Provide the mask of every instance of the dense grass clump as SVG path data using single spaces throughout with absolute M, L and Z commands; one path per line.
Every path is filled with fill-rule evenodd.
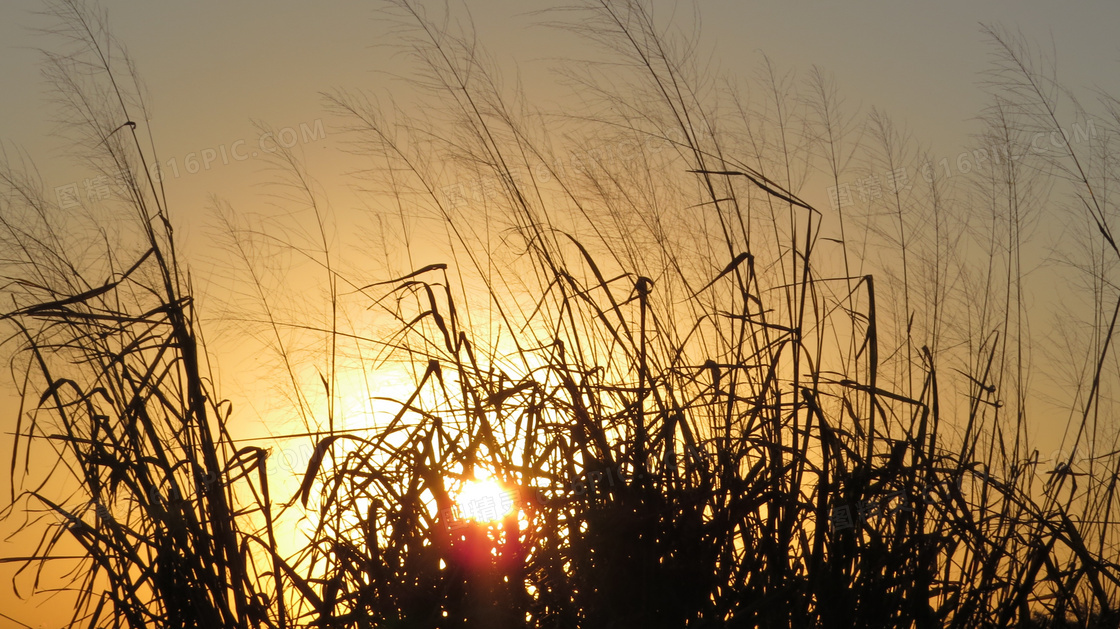
M 1114 379 L 1111 341 L 1116 315 L 1094 318 L 1093 363 L 1070 408 L 1093 454 L 1046 469 L 1030 442 L 1020 216 L 1030 210 L 1028 160 L 988 159 L 971 180 L 988 231 L 965 230 L 950 186 L 935 176 L 896 186 L 857 213 L 819 209 L 799 195 L 805 180 L 823 173 L 836 185 L 856 159 L 896 174 L 915 162 L 915 152 L 883 112 L 871 112 L 865 136 L 857 139 L 833 87 L 817 70 L 801 87 L 765 63 L 758 103 L 708 86 L 685 44 L 664 31 L 642 2 L 583 3 L 563 25 L 608 52 L 609 63 L 575 75 L 594 115 L 573 135 L 506 92 L 469 35 L 444 29 L 411 2 L 400 1 L 385 16 L 408 26 L 426 112 L 405 117 L 356 92 L 327 96 L 369 163 L 375 201 L 398 210 L 402 231 L 385 228 L 383 238 L 408 238 L 410 215 L 439 220 L 446 259 L 418 265 L 419 244 L 383 264 L 332 249 L 330 209 L 292 152 L 277 156 L 319 243 L 299 245 L 222 215 L 284 374 L 302 431 L 287 438 L 313 445 L 294 496 L 277 497 L 269 450 L 240 443 L 229 431 L 237 416 L 210 374 L 190 277 L 176 254 L 169 207 L 142 140 L 143 100 L 107 60 L 120 54 L 98 15 L 73 2 L 57 7 L 74 50 L 48 58 L 98 165 L 124 181 L 119 201 L 130 222 L 92 248 L 73 245 L 103 222 L 71 223 L 8 164 L 0 223 L 12 307 L 3 316 L 24 396 L 12 470 L 20 490 L 8 513 L 59 513 L 26 565 L 33 570 L 58 557 L 66 539 L 81 545 L 75 627 L 862 627 L 1115 626 L 1120 568 L 1115 563 L 1117 454 L 1103 449 L 1102 402 Z M 1011 154 L 1037 126 L 1059 125 L 1055 100 L 1025 51 L 992 30 L 999 57 L 986 148 Z M 1104 194 L 1114 175 L 1068 142 L 1056 162 L 1093 223 L 1095 299 L 1113 309 L 1111 208 Z M 290 248 L 324 275 L 322 323 L 285 317 L 253 263 L 255 246 Z M 101 508 L 95 517 L 72 511 L 25 467 L 48 451 L 59 460 L 49 477 L 75 481 L 80 503 Z M 385 422 L 357 427 L 342 421 L 345 397 L 376 398 L 393 410 Z M 388 369 L 410 374 L 410 387 L 398 396 L 342 385 Z M 492 478 L 502 490 L 468 505 L 458 496 L 478 477 Z M 278 541 L 279 523 L 299 519 L 307 542 L 294 550 Z M 309 339 L 322 351 L 302 364 L 295 346 Z

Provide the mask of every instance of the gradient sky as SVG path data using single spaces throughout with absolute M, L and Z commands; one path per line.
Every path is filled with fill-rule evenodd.
M 699 0 L 695 3 L 656 1 L 657 11 L 679 12 L 681 23 L 691 25 L 694 7 L 699 9 L 702 50 L 710 50 L 716 69 L 731 75 L 753 73 L 763 52 L 781 69 L 802 71 L 815 63 L 833 74 L 849 102 L 883 108 L 937 156 L 956 156 L 979 127 L 974 119 L 986 101 L 978 82 L 989 60 L 989 48 L 979 30 L 982 22 L 1019 30 L 1042 49 L 1056 52 L 1060 80 L 1073 89 L 1100 88 L 1120 95 L 1119 3 L 1103 1 L 1010 0 L 910 2 L 860 0 L 845 2 Z M 189 154 L 243 142 L 249 152 L 260 138 L 253 121 L 295 130 L 323 123 L 326 135 L 301 147 L 330 192 L 346 196 L 337 173 L 346 170 L 337 132 L 319 94 L 339 87 L 387 91 L 398 60 L 374 9 L 377 3 L 330 0 L 324 2 L 199 0 L 190 2 L 142 2 L 138 0 L 105 0 L 113 32 L 133 56 L 151 94 L 152 124 L 161 155 L 182 165 Z M 15 146 L 29 152 L 49 189 L 71 183 L 81 184 L 94 173 L 66 161 L 67 147 L 53 130 L 36 48 L 56 42 L 32 30 L 47 23 L 34 13 L 43 5 L 27 0 L 6 0 L 0 7 L 0 136 L 10 156 Z M 517 71 L 534 100 L 565 98 L 549 71 L 550 59 L 579 55 L 568 37 L 538 25 L 524 12 L 554 3 L 483 0 L 469 3 L 479 39 L 504 68 Z M 205 241 L 205 206 L 210 193 L 237 203 L 250 203 L 270 176 L 259 159 L 222 163 L 218 158 L 208 169 L 171 180 L 168 194 L 185 227 L 180 235 L 192 242 Z M 13 426 L 11 397 L 0 399 L 0 431 Z M 17 616 L 34 627 L 44 612 L 21 608 Z M 10 614 L 8 586 L 0 582 L 0 610 Z M 11 455 L 7 436 L 0 441 L 4 466 Z M 0 541 L 0 556 L 22 552 Z M 803 196 L 822 201 L 824 189 Z M 11 573 L 0 567 L 0 580 Z
M 1120 6 L 1107 2 L 1012 1 L 907 3 L 862 0 L 853 2 L 805 2 L 704 0 L 699 2 L 704 43 L 714 45 L 717 68 L 732 75 L 753 70 L 761 52 L 767 54 L 781 69 L 802 70 L 815 63 L 834 73 L 849 100 L 880 107 L 914 130 L 916 137 L 950 154 L 960 145 L 984 99 L 977 83 L 988 59 L 988 48 L 979 31 L 979 23 L 996 23 L 1019 30 L 1045 50 L 1053 44 L 1061 77 L 1070 88 L 1117 85 L 1120 50 L 1113 30 L 1120 22 Z M 385 42 L 372 2 L 227 2 L 204 1 L 184 3 L 106 2 L 114 33 L 130 50 L 151 93 L 154 125 L 163 155 L 176 156 L 254 136 L 251 119 L 281 127 L 324 117 L 319 92 L 340 87 L 383 89 L 395 63 L 392 49 L 376 46 Z M 41 3 L 16 0 L 0 6 L 0 72 L 4 87 L 0 92 L 0 139 L 30 149 L 48 180 L 54 180 L 55 158 L 66 149 L 44 138 L 51 132 L 35 48 L 50 42 L 31 30 L 45 21 L 33 14 Z M 549 90 L 548 58 L 565 55 L 563 36 L 534 24 L 527 10 L 554 4 L 487 0 L 470 3 L 479 38 L 499 60 L 519 68 L 528 86 Z M 199 174 L 192 187 L 224 194 L 236 188 L 245 177 L 223 177 L 217 169 Z M 661 1 L 654 4 L 691 21 L 693 3 Z
M 1021 31 L 1041 48 L 1056 50 L 1060 76 L 1071 89 L 1118 86 L 1120 53 L 1114 29 L 1120 22 L 1120 5 L 1103 1 L 1066 3 L 1003 0 L 908 3 L 861 0 L 853 2 L 805 2 L 704 0 L 697 2 L 655 2 L 660 11 L 674 11 L 690 24 L 693 6 L 700 8 L 702 40 L 712 52 L 716 69 L 734 76 L 753 73 L 763 52 L 782 70 L 803 71 L 814 63 L 833 73 L 849 102 L 883 108 L 937 154 L 956 155 L 977 126 L 972 121 L 985 101 L 978 82 L 990 56 L 978 25 L 991 22 Z M 374 2 L 220 2 L 150 3 L 122 0 L 105 2 L 114 33 L 129 48 L 150 91 L 156 140 L 163 157 L 181 162 L 191 153 L 244 140 L 251 145 L 259 135 L 251 121 L 261 121 L 278 128 L 328 121 L 319 93 L 341 87 L 385 90 L 398 61 L 377 18 Z M 0 7 L 0 72 L 4 86 L 0 93 L 0 139 L 31 152 L 49 187 L 83 181 L 90 174 L 68 166 L 62 141 L 51 136 L 52 126 L 35 48 L 51 43 L 32 29 L 46 22 L 34 13 L 41 3 L 15 0 Z M 506 68 L 516 68 L 533 96 L 546 99 L 562 96 L 548 71 L 551 57 L 564 57 L 570 39 L 535 23 L 525 11 L 555 4 L 488 0 L 470 3 L 479 39 Z M 210 192 L 237 201 L 249 183 L 262 180 L 260 162 L 249 161 L 214 166 L 186 179 L 177 199 L 185 206 L 203 203 Z M 329 140 L 308 148 L 311 154 L 328 152 Z

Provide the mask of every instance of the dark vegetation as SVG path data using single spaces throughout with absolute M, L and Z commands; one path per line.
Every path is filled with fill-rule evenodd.
M 54 6 L 69 49 L 46 58 L 86 158 L 124 183 L 114 207 L 65 218 L 16 163 L 5 163 L 0 211 L 7 345 L 24 401 L 15 437 L 10 517 L 40 522 L 41 542 L 21 561 L 29 573 L 76 555 L 74 627 L 1117 627 L 1116 451 L 1107 442 L 1116 359 L 1111 343 L 1120 304 L 1114 285 L 1113 170 L 1104 137 L 1078 145 L 1068 135 L 1057 153 L 979 162 L 967 182 L 917 177 L 876 199 L 874 211 L 818 210 L 794 192 L 823 171 L 837 188 L 852 168 L 891 172 L 918 162 L 913 146 L 881 111 L 858 126 L 821 72 L 798 84 L 766 61 L 749 97 L 711 83 L 687 43 L 659 26 L 641 2 L 594 3 L 551 16 L 607 53 L 611 62 L 569 75 L 586 97 L 588 116 L 554 122 L 506 92 L 472 39 L 402 0 L 385 16 L 407 25 L 426 111 L 410 117 L 355 92 L 328 96 L 371 165 L 371 188 L 401 212 L 439 218 L 447 237 L 447 263 L 352 274 L 330 245 L 330 209 L 293 152 L 278 155 L 291 194 L 320 240 L 308 247 L 248 228 L 227 210 L 231 250 L 241 260 L 291 387 L 292 405 L 315 449 L 295 494 L 278 495 L 270 450 L 238 441 L 230 433 L 237 416 L 212 377 L 192 284 L 172 233 L 173 208 L 151 166 L 156 160 L 137 79 L 96 11 L 76 1 Z M 1069 194 L 1089 246 L 1079 264 L 1096 307 L 1070 412 L 1081 458 L 1046 462 L 1028 442 L 1028 342 L 1020 253 L 1029 213 L 1051 200 L 1050 187 Z M 1087 118 L 1013 38 L 993 29 L 992 105 L 980 146 L 993 156 L 1020 154 L 1036 130 L 1055 131 Z M 326 324 L 284 317 L 254 265 L 254 246 L 292 247 L 326 278 Z M 386 424 L 358 431 L 342 426 L 340 406 L 342 374 L 408 368 L 413 389 Z M 488 473 L 516 492 L 519 511 L 494 524 L 455 521 L 454 493 L 468 476 Z M 322 341 L 309 379 L 290 343 L 292 329 Z M 305 546 L 285 550 L 275 524 L 293 516 L 309 524 Z M 494 183 L 464 207 L 446 196 L 448 183 L 485 180 Z M 353 310 L 371 313 L 377 326 L 350 325 Z M 575 147 L 582 159 L 561 169 L 557 156 Z M 605 144 L 628 147 L 625 158 L 595 150 Z M 971 186 L 965 210 L 953 187 Z M 1112 137 L 1103 117 L 1093 128 Z

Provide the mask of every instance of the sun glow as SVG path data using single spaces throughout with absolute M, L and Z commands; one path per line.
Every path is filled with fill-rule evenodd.
M 517 508 L 515 492 L 505 487 L 489 475 L 484 473 L 471 480 L 465 480 L 455 498 L 456 515 L 458 519 L 467 519 L 483 523 L 496 522 L 513 513 Z

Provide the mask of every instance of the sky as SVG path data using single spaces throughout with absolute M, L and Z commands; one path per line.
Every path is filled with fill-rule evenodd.
M 330 137 L 301 147 L 313 158 L 327 158 L 340 139 L 331 129 L 321 93 L 341 88 L 392 90 L 391 75 L 400 59 L 372 3 L 227 2 L 151 3 L 106 1 L 114 34 L 128 48 L 151 95 L 152 124 L 162 156 L 178 165 L 183 206 L 204 205 L 208 194 L 236 200 L 263 178 L 260 159 L 238 160 L 223 153 L 241 139 L 250 156 L 261 135 L 253 122 L 262 122 L 280 130 L 323 127 Z M 927 3 L 856 2 L 830 3 L 710 0 L 695 2 L 656 2 L 659 11 L 679 16 L 677 23 L 692 25 L 694 7 L 700 14 L 699 30 L 714 71 L 736 76 L 753 71 L 764 53 L 782 70 L 803 71 L 815 63 L 833 75 L 849 101 L 889 112 L 939 155 L 955 156 L 977 127 L 974 119 L 985 100 L 979 84 L 990 57 L 980 24 L 998 24 L 1021 32 L 1041 48 L 1055 50 L 1060 78 L 1072 89 L 1116 86 L 1120 50 L 1110 29 L 1120 20 L 1120 8 L 1108 2 L 1063 3 L 1010 1 Z M 40 3 L 19 0 L 0 7 L 0 40 L 5 48 L 0 63 L 5 88 L 0 95 L 0 139 L 31 152 L 49 187 L 84 183 L 91 174 L 69 166 L 65 144 L 56 136 L 36 50 L 50 41 L 34 31 L 48 22 L 36 14 Z M 532 95 L 557 100 L 563 97 L 550 69 L 573 39 L 541 25 L 526 8 L 550 6 L 488 0 L 470 4 L 477 35 L 505 70 L 516 70 Z M 185 162 L 194 153 L 199 172 L 190 174 Z
M 882 108 L 903 120 L 919 136 L 950 154 L 961 143 L 984 99 L 977 82 L 988 60 L 988 47 L 979 31 L 980 23 L 996 23 L 1021 32 L 1041 47 L 1056 50 L 1060 75 L 1071 88 L 1107 86 L 1117 80 L 1109 70 L 1120 58 L 1111 30 L 1120 16 L 1120 9 L 1108 2 L 996 2 L 900 3 L 862 1 L 838 3 L 735 2 L 714 0 L 697 2 L 704 42 L 714 46 L 715 69 L 734 75 L 738 68 L 748 69 L 765 53 L 782 69 L 803 70 L 814 63 L 833 73 L 849 99 Z M 256 138 L 251 120 L 280 127 L 311 124 L 326 117 L 320 93 L 338 88 L 384 88 L 398 60 L 370 2 L 323 2 L 313 6 L 298 2 L 228 3 L 203 1 L 187 3 L 106 2 L 114 34 L 128 47 L 152 96 L 153 123 L 163 154 L 184 159 L 189 153 Z M 31 30 L 44 24 L 38 3 L 19 0 L 0 7 L 0 38 L 5 48 L 0 67 L 6 85 L 0 98 L 0 138 L 32 151 L 49 180 L 65 148 L 49 141 L 52 125 L 44 105 L 45 96 L 35 48 L 48 41 Z M 535 24 L 524 3 L 487 1 L 470 3 L 479 38 L 506 67 L 518 66 L 526 83 L 546 93 L 553 85 L 548 60 L 564 54 L 563 45 L 572 40 Z M 201 172 L 191 187 L 223 194 L 241 185 L 254 163 Z M 682 23 L 692 21 L 692 2 L 655 2 L 661 12 L 677 11 Z
M 346 200 L 346 212 L 362 212 L 342 174 L 347 170 L 344 139 L 337 119 L 326 108 L 321 93 L 353 87 L 385 94 L 395 93 L 394 73 L 400 70 L 400 53 L 374 3 L 331 0 L 315 3 L 280 0 L 157 2 L 105 0 L 113 33 L 130 51 L 150 94 L 152 128 L 164 163 L 174 171 L 168 187 L 189 249 L 204 252 L 209 236 L 212 196 L 243 206 L 254 205 L 272 175 L 262 154 L 275 138 L 292 139 L 331 195 Z M 849 102 L 885 109 L 937 155 L 952 159 L 961 152 L 978 128 L 975 118 L 986 102 L 981 84 L 991 48 L 979 30 L 982 23 L 1003 25 L 1056 55 L 1059 79 L 1075 90 L 1103 89 L 1120 94 L 1120 47 L 1114 32 L 1120 21 L 1120 3 L 1100 1 L 951 0 L 933 3 L 860 0 L 845 2 L 698 0 L 694 3 L 659 0 L 653 4 L 660 15 L 673 14 L 685 29 L 698 31 L 702 53 L 711 55 L 713 70 L 732 76 L 754 73 L 763 53 L 781 70 L 803 71 L 815 64 L 832 74 Z M 46 23 L 40 2 L 10 0 L 0 5 L 0 139 L 10 156 L 18 149 L 32 157 L 48 191 L 70 186 L 80 195 L 96 194 L 95 173 L 68 160 L 67 145 L 56 132 L 37 49 L 58 42 L 34 30 Z M 507 0 L 484 0 L 468 3 L 478 37 L 504 71 L 517 74 L 533 100 L 564 102 L 566 89 L 550 71 L 556 60 L 583 53 L 570 36 L 536 24 L 541 18 L 527 10 L 554 6 L 551 2 L 530 3 Z M 0 430 L 10 431 L 14 408 L 10 394 L 0 405 Z M 17 616 L 32 627 L 47 612 L 24 606 Z M 6 584 L 0 583 L 0 609 L 8 613 Z M 21 552 L 0 540 L 0 556 Z M 7 436 L 0 445 L 5 466 L 10 455 Z M 258 122 L 272 128 L 276 137 L 265 137 Z M 821 202 L 824 189 L 807 192 Z M 9 383 L 0 381 L 0 391 L 10 392 Z

